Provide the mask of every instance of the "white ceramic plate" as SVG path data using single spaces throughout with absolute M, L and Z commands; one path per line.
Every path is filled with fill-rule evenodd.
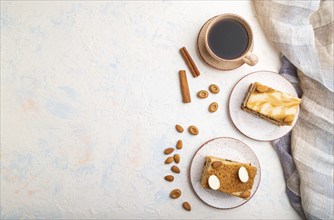
M 234 124 L 240 132 L 249 137 L 256 140 L 265 141 L 271 141 L 279 138 L 283 136 L 289 132 L 295 124 L 299 114 L 299 109 L 294 120 L 292 126 L 279 126 L 271 123 L 255 115 L 248 113 L 241 109 L 241 105 L 248 90 L 250 84 L 254 82 L 258 82 L 278 90 L 297 97 L 297 93 L 291 83 L 283 77 L 277 73 L 272 72 L 268 71 L 259 71 L 257 72 L 251 73 L 242 78 L 234 87 L 231 93 L 229 101 L 229 113 L 232 120 Z
M 216 208 L 223 209 L 230 209 L 235 208 L 242 205 L 251 199 L 254 195 L 259 185 L 261 177 L 261 170 L 259 162 L 254 152 L 244 143 L 236 139 L 227 137 L 219 137 L 211 140 L 205 143 L 198 149 L 193 158 L 191 163 L 190 170 L 190 180 L 193 188 L 195 192 L 202 201 L 211 206 Z M 250 163 L 257 168 L 257 175 L 256 175 L 251 193 L 251 197 L 247 200 L 237 197 L 229 195 L 219 191 L 215 191 L 210 189 L 204 189 L 200 184 L 201 175 L 205 160 L 205 156 L 214 156 L 239 162 Z

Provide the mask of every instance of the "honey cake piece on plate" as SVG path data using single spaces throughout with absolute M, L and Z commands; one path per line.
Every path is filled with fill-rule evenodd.
M 299 105 L 302 100 L 298 98 L 272 88 L 261 84 L 257 82 L 250 85 L 241 107 L 244 110 L 259 116 L 264 119 L 270 122 L 280 126 L 291 126 L 299 109 Z
M 245 199 L 249 199 L 251 196 L 251 192 L 254 182 L 257 171 L 256 167 L 246 163 L 241 163 L 233 161 L 212 156 L 206 156 L 201 178 L 201 184 L 203 188 L 209 188 L 232 195 L 238 197 Z

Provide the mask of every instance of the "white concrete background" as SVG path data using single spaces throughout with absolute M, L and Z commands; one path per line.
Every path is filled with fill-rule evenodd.
M 245 74 L 258 70 L 278 71 L 280 66 L 279 54 L 268 42 L 254 15 L 251 1 L 208 1 L 177 1 L 79 2 L 50 2 L 1 2 L 1 219 L 37 218 L 64 219 L 110 218 L 219 219 L 294 219 L 299 218 L 291 206 L 285 193 L 285 184 L 280 162 L 270 143 L 251 140 L 238 132 L 229 119 L 227 105 L 229 94 L 234 84 Z M 206 141 L 217 136 L 230 136 L 245 142 L 254 150 L 262 166 L 262 178 L 259 189 L 253 198 L 242 207 L 225 211 L 212 208 L 200 201 L 194 193 L 189 183 L 188 170 L 193 153 Z M 235 70 L 224 72 L 213 69 L 201 60 L 196 51 L 196 37 L 201 27 L 208 18 L 223 13 L 236 13 L 248 20 L 254 30 L 255 38 L 254 52 L 261 58 L 255 67 L 243 66 Z M 182 104 L 178 78 L 178 69 L 187 69 L 178 50 L 185 45 L 201 71 L 201 77 L 194 79 L 188 75 L 192 98 L 192 104 Z M 169 173 L 169 166 L 164 164 L 163 148 L 173 147 L 178 139 L 182 139 L 185 145 L 181 152 L 181 172 L 171 184 L 162 178 Z M 221 92 L 204 100 L 195 98 L 196 91 L 207 88 L 213 82 L 220 86 Z M 200 134 L 194 137 L 186 133 L 180 134 L 173 129 L 176 123 L 186 126 L 194 124 L 200 128 Z M 178 186 L 184 192 L 179 200 L 171 200 L 168 196 L 170 191 Z M 219 111 L 211 115 L 206 109 L 213 100 L 220 104 Z M 194 209 L 190 212 L 184 211 L 181 206 L 183 201 L 189 201 Z

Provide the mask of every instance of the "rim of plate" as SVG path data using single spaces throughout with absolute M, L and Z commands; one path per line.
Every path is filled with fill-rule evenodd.
M 201 58 L 204 62 L 204 63 L 213 68 L 220 71 L 230 71 L 228 70 L 223 70 L 216 67 L 208 63 L 205 59 L 201 52 L 200 53 L 199 44 L 200 44 L 199 37 L 202 32 L 203 30 L 204 32 L 204 27 L 206 26 L 209 21 L 218 16 L 215 16 L 211 18 L 206 21 L 202 26 L 199 32 L 198 33 L 196 43 L 197 51 Z
M 209 206 L 217 209 L 224 210 L 228 210 L 236 208 L 241 206 L 245 204 L 253 198 L 253 197 L 256 193 L 260 185 L 261 181 L 261 165 L 254 151 L 245 143 L 238 139 L 231 137 L 225 137 L 221 136 L 223 137 L 217 137 L 209 140 L 203 143 L 196 151 L 193 156 L 190 164 L 189 173 L 189 178 L 190 184 L 197 197 L 203 202 Z M 220 208 L 209 204 L 200 197 L 195 190 L 192 181 L 191 174 L 191 170 L 193 163 L 194 159 L 200 150 L 206 145 L 210 142 L 215 140 L 218 139 L 232 139 L 238 141 L 242 143 L 247 147 L 248 147 L 255 157 L 256 160 L 259 166 L 260 171 L 259 174 L 259 182 L 250 198 L 241 204 L 233 207 L 227 208 Z
M 292 125 L 289 131 L 280 137 L 272 139 L 265 140 L 257 139 L 248 135 L 239 129 L 236 124 L 233 120 L 231 115 L 231 111 L 230 107 L 231 96 L 234 91 L 235 87 L 239 84 L 239 82 L 248 76 L 252 74 L 258 73 L 261 72 L 268 72 L 276 74 L 287 82 L 293 87 L 293 85 L 285 78 L 278 73 L 273 71 L 265 70 L 258 70 L 260 71 L 255 71 L 248 74 L 244 76 L 236 82 L 231 91 L 230 96 L 229 94 L 228 107 L 228 113 L 231 120 L 235 128 L 237 128 L 238 131 L 247 137 L 254 140 L 263 142 L 267 142 L 277 140 L 279 139 L 290 132 L 291 132 L 292 128 L 295 126 L 296 122 Z M 299 106 L 298 112 L 298 116 L 299 118 L 299 114 L 300 108 Z

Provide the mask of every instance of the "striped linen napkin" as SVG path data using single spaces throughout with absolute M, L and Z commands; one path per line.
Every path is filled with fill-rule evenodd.
M 281 161 L 286 181 L 286 192 L 293 207 L 303 218 L 312 219 L 334 219 L 334 181 L 333 177 L 334 157 L 334 123 L 333 66 L 334 20 L 333 16 L 334 0 L 322 1 L 306 0 L 302 1 L 272 0 L 254 0 L 254 9 L 259 21 L 272 43 L 283 55 L 280 73 L 294 85 L 298 93 L 302 98 L 300 109 L 299 118 L 291 133 L 272 143 Z

